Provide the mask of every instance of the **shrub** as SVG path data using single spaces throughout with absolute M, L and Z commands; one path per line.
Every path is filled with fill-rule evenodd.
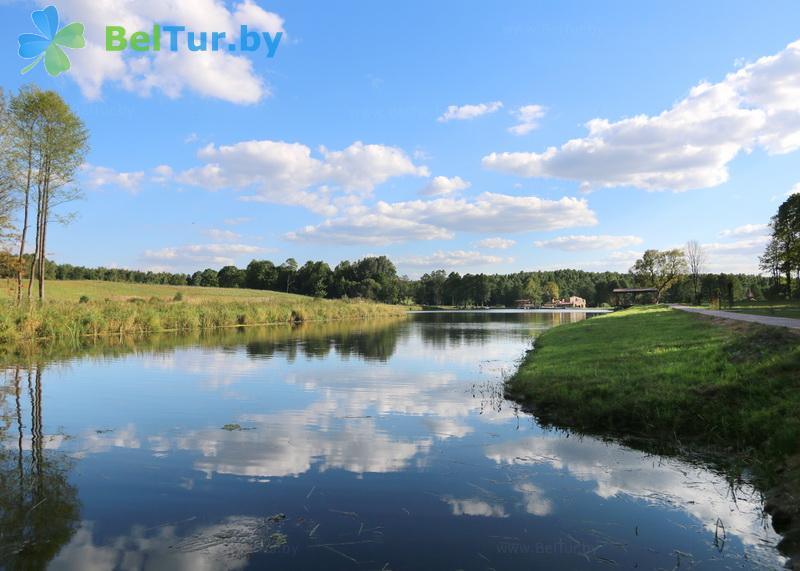
M 81 295 L 79 301 L 79 303 L 88 303 L 90 300 L 90 298 L 86 295 Z
M 182 293 L 183 292 L 177 291 L 179 292 L 176 292 L 173 298 L 174 303 L 175 302 L 178 302 L 183 301 L 184 297 Z

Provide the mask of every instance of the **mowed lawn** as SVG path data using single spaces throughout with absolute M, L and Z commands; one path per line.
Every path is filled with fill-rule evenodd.
M 800 302 L 765 302 L 743 302 L 737 303 L 728 311 L 751 314 L 790 318 L 795 318 L 800 319 Z
M 185 302 L 226 301 L 269 301 L 285 303 L 290 302 L 306 302 L 310 299 L 306 296 L 262 290 L 165 285 L 141 284 L 92 280 L 52 280 L 45 283 L 45 298 L 54 301 L 69 301 L 78 302 L 83 295 L 87 296 L 90 301 L 124 301 L 134 298 L 150 299 L 154 296 L 165 301 L 172 300 L 179 291 Z M 4 286 L 0 292 L 0 299 L 13 297 L 15 284 L 6 279 Z

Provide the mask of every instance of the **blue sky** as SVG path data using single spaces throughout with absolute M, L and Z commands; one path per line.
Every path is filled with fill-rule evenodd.
M 202 0 L 180 2 L 67 0 L 56 3 L 63 22 L 80 21 L 86 25 L 87 48 L 69 51 L 73 69 L 54 79 L 41 66 L 22 77 L 18 71 L 27 63 L 16 55 L 18 34 L 35 31 L 29 14 L 48 3 L 0 2 L 3 88 L 14 90 L 27 81 L 59 92 L 89 125 L 92 149 L 80 177 L 85 199 L 68 207 L 80 213 L 75 223 L 52 230 L 49 255 L 64 263 L 188 271 L 263 258 L 323 259 L 332 264 L 370 254 L 387 254 L 412 277 L 433 269 L 494 272 L 572 267 L 594 270 L 626 270 L 643 249 L 675 247 L 695 238 L 707 247 L 710 271 L 755 271 L 770 216 L 800 180 L 800 3 L 776 1 L 767 9 L 751 2 L 507 2 L 497 5 L 473 2 L 222 2 Z M 155 23 L 184 25 L 195 31 L 236 30 L 239 24 L 284 35 L 275 56 L 187 52 L 135 55 L 106 52 L 98 47 L 107 24 L 147 30 Z

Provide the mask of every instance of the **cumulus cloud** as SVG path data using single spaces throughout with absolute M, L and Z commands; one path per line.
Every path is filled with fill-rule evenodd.
M 769 239 L 768 235 L 748 237 L 740 233 L 737 237 L 741 239 L 725 242 L 704 243 L 702 246 L 709 256 L 707 267 L 709 271 L 716 272 L 760 273 L 758 257 L 762 254 Z
M 568 251 L 601 250 L 615 250 L 640 244 L 644 241 L 639 237 L 630 235 L 624 236 L 602 235 L 570 235 L 568 236 L 563 236 L 548 240 L 536 241 L 535 246 L 541 248 L 550 248 Z
M 486 168 L 527 177 L 556 178 L 579 181 L 587 188 L 629 186 L 647 190 L 665 190 L 682 191 L 716 186 L 728 180 L 728 164 L 741 152 L 761 147 L 771 154 L 789 153 L 800 147 L 800 41 L 796 41 L 775 55 L 764 57 L 729 74 L 719 83 L 700 83 L 691 90 L 689 95 L 658 115 L 640 115 L 616 121 L 596 118 L 587 123 L 588 135 L 539 152 L 493 152 L 481 160 Z
M 739 240 L 732 242 L 719 242 L 702 244 L 702 246 L 707 252 L 712 253 L 745 254 L 761 253 L 769 240 L 769 236 L 759 236 L 754 238 Z
M 107 187 L 118 188 L 125 190 L 132 193 L 137 193 L 144 178 L 145 173 L 143 171 L 129 172 L 120 172 L 110 168 L 106 167 L 92 165 L 87 163 L 81 167 L 85 177 L 87 186 L 94 189 L 99 189 Z
M 264 248 L 256 246 L 241 244 L 221 244 L 215 243 L 177 246 L 145 251 L 142 256 L 145 261 L 152 263 L 156 269 L 196 269 L 201 265 L 216 268 L 227 265 L 233 265 L 240 256 L 250 256 L 265 252 Z
M 449 178 L 444 176 L 435 176 L 419 193 L 426 196 L 443 196 L 450 195 L 458 191 L 466 189 L 470 187 L 470 183 L 457 176 Z
M 320 214 L 333 216 L 341 204 L 352 204 L 354 200 L 335 196 L 338 190 L 346 194 L 369 195 L 376 186 L 398 176 L 430 176 L 427 167 L 415 165 L 402 149 L 378 144 L 367 144 L 357 141 L 341 151 L 331 151 L 321 146 L 319 157 L 312 156 L 312 149 L 303 144 L 268 140 L 250 140 L 222 146 L 210 144 L 200 150 L 197 155 L 205 164 L 179 173 L 176 178 L 180 182 L 213 190 L 227 188 L 250 191 L 254 194 L 243 196 L 245 200 L 302 206 Z
M 723 230 L 720 234 L 721 237 L 733 237 L 750 236 L 763 235 L 769 233 L 769 226 L 766 224 L 746 224 L 735 228 Z
M 519 135 L 524 135 L 538 128 L 538 120 L 544 117 L 546 109 L 542 106 L 533 104 L 519 107 L 512 114 L 517 118 L 518 123 L 508 129 L 512 134 Z
M 503 107 L 503 103 L 500 101 L 475 104 L 469 104 L 461 106 L 452 105 L 448 106 L 447 110 L 436 120 L 439 122 L 447 122 L 453 120 L 464 120 L 473 119 L 480 116 L 496 112 Z
M 499 264 L 505 262 L 512 263 L 514 258 L 506 258 L 490 255 L 486 255 L 476 251 L 472 251 L 456 250 L 457 251 L 438 251 L 431 255 L 427 256 L 415 256 L 398 259 L 398 264 L 402 266 L 417 268 L 448 268 L 468 266 L 469 267 Z
M 255 73 L 251 60 L 245 55 L 233 55 L 225 51 L 190 52 L 186 50 L 175 52 L 164 50 L 152 53 L 131 55 L 127 52 L 109 52 L 104 49 L 104 31 L 107 24 L 123 25 L 127 30 L 151 31 L 154 23 L 185 25 L 187 30 L 226 32 L 226 40 L 236 41 L 242 23 L 255 31 L 274 33 L 283 32 L 283 20 L 279 15 L 266 11 L 250 0 L 245 0 L 229 7 L 217 0 L 194 0 L 190 2 L 119 2 L 115 0 L 62 0 L 57 7 L 66 20 L 80 21 L 85 24 L 86 48 L 70 52 L 72 67 L 67 75 L 76 81 L 86 98 L 100 99 L 105 84 L 111 83 L 144 96 L 158 90 L 170 98 L 179 97 L 185 90 L 239 104 L 254 104 L 269 94 L 269 88 L 261 77 Z M 39 0 L 40 5 L 50 4 L 49 0 Z
M 787 197 L 791 196 L 795 194 L 800 194 L 800 183 L 796 183 L 786 194 Z
M 152 169 L 152 180 L 157 183 L 161 184 L 166 182 L 170 180 L 174 175 L 173 169 L 167 165 L 160 165 Z
M 481 240 L 477 242 L 477 246 L 485 248 L 494 249 L 507 249 L 516 244 L 515 240 L 501 238 L 499 237 L 494 237 Z
M 286 237 L 291 240 L 322 242 L 388 244 L 418 239 L 448 239 L 453 237 L 455 231 L 475 232 L 480 233 L 544 231 L 595 225 L 597 221 L 594 213 L 583 199 L 564 197 L 557 201 L 530 196 L 515 196 L 493 193 L 484 193 L 473 199 L 444 198 L 391 203 L 381 201 L 371 207 L 358 206 L 350 208 L 345 216 L 327 220 L 320 225 L 307 227 L 300 231 L 289 233 Z
M 297 232 L 290 232 L 286 234 L 286 239 L 293 241 L 300 241 L 320 243 L 330 243 L 348 245 L 360 244 L 383 245 L 419 240 L 451 239 L 455 234 L 445 229 L 411 220 L 395 218 L 377 213 L 368 213 L 360 216 L 350 216 L 327 220 L 316 226 L 310 225 Z

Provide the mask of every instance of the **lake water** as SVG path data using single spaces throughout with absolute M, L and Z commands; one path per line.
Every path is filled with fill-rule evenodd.
M 656 456 L 592 438 L 544 428 L 502 396 L 502 382 L 539 331 L 587 316 L 563 311 L 552 313 L 515 312 L 421 313 L 406 320 L 237 330 L 186 338 L 155 338 L 143 344 L 94 347 L 74 356 L 6 370 L 1 382 L 0 561 L 5 568 L 102 569 L 567 569 L 628 568 L 775 569 L 783 564 L 774 547 L 779 539 L 762 513 L 760 496 L 745 483 L 733 486 L 714 472 L 686 461 Z

